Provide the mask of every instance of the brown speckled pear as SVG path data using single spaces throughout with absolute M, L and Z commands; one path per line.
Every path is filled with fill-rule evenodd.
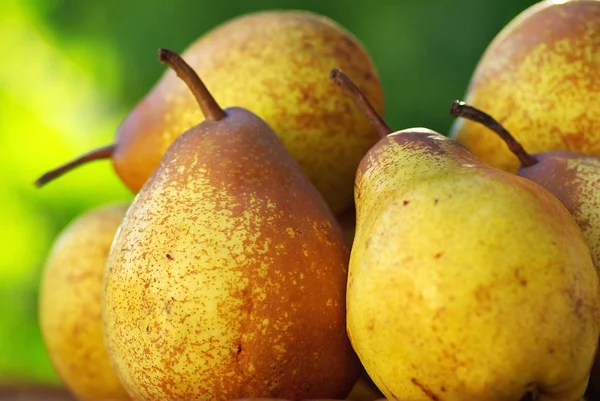
M 127 205 L 118 204 L 102 207 L 86 212 L 70 224 L 57 238 L 47 259 L 40 283 L 39 308 L 40 328 L 47 352 L 56 371 L 66 386 L 81 400 L 91 401 L 112 400 L 125 400 L 129 398 L 112 368 L 110 359 L 104 344 L 101 315 L 101 301 L 102 281 L 106 262 L 111 244 L 127 209 Z
M 166 152 L 158 168 L 138 194 L 127 214 L 111 250 L 105 276 L 103 314 L 106 340 L 118 373 L 127 389 L 139 400 L 222 400 L 236 398 L 268 397 L 297 399 L 345 397 L 358 378 L 360 365 L 346 335 L 345 296 L 349 251 L 341 231 L 325 202 L 273 131 L 264 121 L 246 109 L 235 107 L 222 110 L 187 64 L 173 52 L 161 50 L 158 56 L 187 82 L 201 104 L 207 119 L 177 138 Z
M 338 24 L 325 17 L 303 11 L 264 11 L 236 18 L 210 31 L 187 48 L 182 55 L 202 78 L 223 107 L 237 106 L 250 109 L 269 124 L 321 193 L 334 213 L 339 213 L 351 203 L 354 174 L 362 156 L 377 140 L 377 135 L 364 118 L 339 91 L 332 91 L 327 78 L 330 69 L 338 66 L 346 70 L 373 101 L 379 111 L 383 111 L 383 91 L 374 65 L 367 51 L 355 37 Z M 174 139 L 203 118 L 188 90 L 172 71 L 167 71 L 156 85 L 130 113 L 119 128 L 114 144 L 84 156 L 83 161 L 111 157 L 116 172 L 130 189 L 137 192 L 159 163 L 164 152 Z M 38 179 L 40 185 L 81 163 L 76 161 Z
M 465 102 L 475 107 L 485 110 L 503 123 L 530 152 L 537 153 L 554 150 L 566 150 L 600 156 L 600 0 L 568 0 L 564 1 L 543 1 L 530 7 L 508 24 L 491 43 L 479 61 L 467 91 Z M 519 161 L 502 143 L 501 139 L 478 124 L 467 120 L 457 120 L 451 131 L 451 137 L 467 147 L 478 157 L 495 167 L 514 172 L 519 168 Z
M 586 388 L 600 333 L 600 303 L 599 280 L 585 239 L 570 213 L 556 197 L 535 182 L 487 165 L 455 141 L 430 130 L 418 128 L 392 132 L 368 105 L 364 97 L 359 102 L 376 123 L 384 137 L 370 150 L 361 162 L 356 179 L 357 229 L 351 253 L 347 293 L 348 335 L 368 374 L 388 399 L 462 401 L 470 400 L 518 401 L 529 395 L 544 401 L 576 401 L 581 399 Z M 343 85 L 352 86 L 338 74 L 333 76 Z M 359 90 L 348 89 L 353 96 L 359 96 Z
M 453 104 L 451 112 L 455 117 L 463 117 L 490 129 L 506 142 L 512 153 L 516 155 L 521 165 L 517 172 L 518 175 L 525 177 L 543 186 L 555 195 L 569 210 L 581 228 L 590 248 L 596 269 L 600 272 L 600 158 L 575 152 L 565 151 L 549 151 L 530 155 L 508 130 L 488 113 L 459 101 Z

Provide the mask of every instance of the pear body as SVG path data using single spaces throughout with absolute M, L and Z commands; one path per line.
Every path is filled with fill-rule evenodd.
M 538 183 L 554 194 L 569 210 L 579 225 L 588 243 L 595 266 L 600 270 L 600 158 L 567 151 L 550 151 L 534 156 L 539 162 L 532 166 L 519 168 L 518 174 Z
M 253 113 L 233 107 L 223 121 L 206 121 L 176 139 L 165 155 L 159 167 L 137 195 L 114 242 L 107 265 L 104 290 L 104 326 L 107 343 L 119 374 L 126 388 L 140 400 L 228 399 L 262 397 L 287 398 L 344 398 L 358 378 L 360 365 L 346 335 L 345 300 L 349 251 L 342 232 L 324 201 L 272 130 Z
M 348 332 L 352 343 L 369 375 L 388 399 L 425 400 L 520 400 L 528 391 L 539 392 L 540 400 L 578 400 L 583 396 L 596 349 L 600 324 L 598 278 L 585 240 L 578 226 L 562 203 L 548 191 L 531 181 L 487 166 L 457 143 L 431 131 L 414 129 L 389 135 L 375 146 L 361 162 L 356 183 L 357 227 L 350 263 L 348 289 Z
M 266 11 L 238 17 L 210 31 L 194 42 L 181 55 L 201 77 L 222 107 L 239 106 L 253 111 L 271 126 L 326 200 L 335 215 L 343 210 L 352 202 L 354 174 L 361 158 L 378 139 L 374 130 L 341 91 L 332 90 L 327 77 L 331 68 L 340 67 L 356 80 L 381 112 L 383 108 L 383 93 L 375 68 L 367 52 L 354 36 L 336 23 L 324 17 L 305 11 Z M 203 119 L 194 99 L 185 85 L 170 69 L 124 120 L 116 135 L 117 149 L 113 156 L 115 170 L 127 186 L 137 192 L 159 163 L 164 152 L 176 137 Z
M 567 150 L 600 156 L 600 52 L 600 0 L 572 0 L 568 1 L 543 1 L 528 8 L 508 24 L 490 44 L 477 65 L 466 93 L 466 102 L 491 114 L 503 124 L 530 153 L 539 153 L 554 150 Z M 459 118 L 452 127 L 450 136 L 466 146 L 477 156 L 493 166 L 507 171 L 516 172 L 519 166 L 518 160 L 503 144 L 501 139 L 478 123 Z
M 129 398 L 113 369 L 104 344 L 101 315 L 101 298 L 103 274 L 110 247 L 114 237 L 127 209 L 127 205 L 117 204 L 95 209 L 84 214 L 71 223 L 59 236 L 55 242 L 46 262 L 40 283 L 39 310 L 40 328 L 45 345 L 53 366 L 66 386 L 81 400 L 125 400 Z

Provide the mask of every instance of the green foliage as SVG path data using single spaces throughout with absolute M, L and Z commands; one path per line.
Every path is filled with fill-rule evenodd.
M 522 0 L 507 0 L 502 2 L 421 0 L 414 2 L 394 0 L 359 1 L 309 0 L 258 0 L 251 2 L 232 0 L 174 0 L 168 3 L 152 0 L 85 2 L 73 0 L 5 0 L 0 15 L 0 49 L 6 58 L 0 66 L 0 146 L 2 153 L 0 160 L 0 206 L 3 211 L 0 238 L 3 250 L 0 255 L 0 380 L 31 380 L 48 383 L 57 380 L 45 353 L 37 324 L 37 287 L 44 260 L 56 236 L 75 216 L 94 206 L 133 198 L 116 177 L 109 162 L 94 162 L 38 191 L 31 183 L 40 173 L 82 152 L 111 142 L 119 122 L 159 78 L 165 67 L 156 60 L 157 47 L 166 47 L 181 51 L 192 41 L 216 25 L 240 14 L 265 9 L 307 9 L 330 16 L 355 34 L 368 48 L 379 70 L 387 99 L 386 116 L 391 126 L 398 129 L 422 125 L 446 133 L 452 121 L 448 111 L 452 100 L 463 96 L 474 66 L 489 42 L 507 22 L 534 2 Z

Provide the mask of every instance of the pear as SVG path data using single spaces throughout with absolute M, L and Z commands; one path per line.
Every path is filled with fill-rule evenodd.
M 600 156 L 600 23 L 600 0 L 572 0 L 548 1 L 540 2 L 525 10 L 508 24 L 488 46 L 478 63 L 468 87 L 465 102 L 475 107 L 485 110 L 503 123 L 530 152 L 537 153 L 553 150 L 567 150 Z M 514 172 L 519 168 L 519 161 L 502 143 L 500 138 L 472 121 L 458 119 L 452 127 L 450 136 L 464 145 L 485 162 L 507 171 Z
M 357 172 L 355 191 L 357 214 L 356 234 L 351 253 L 347 294 L 347 326 L 352 344 L 369 375 L 388 399 L 427 400 L 519 400 L 526 394 L 536 395 L 541 400 L 579 400 L 584 394 L 597 345 L 600 327 L 599 283 L 589 250 L 582 233 L 570 213 L 554 195 L 532 181 L 487 165 L 455 141 L 426 128 L 414 128 L 393 132 L 369 105 L 368 100 L 341 71 L 334 71 L 333 79 L 353 97 L 378 128 L 382 138 L 364 157 Z
M 455 101 L 450 112 L 456 117 L 462 117 L 474 122 L 479 123 L 494 132 L 508 144 L 508 148 L 515 154 L 521 165 L 517 174 L 536 182 L 554 194 L 569 210 L 579 225 L 589 245 L 595 266 L 600 272 L 600 158 L 593 156 L 571 151 L 548 151 L 537 154 L 529 154 L 509 131 L 489 114 L 466 103 Z
M 345 397 L 358 378 L 360 365 L 346 334 L 345 301 L 349 252 L 342 231 L 324 200 L 270 127 L 252 112 L 237 106 L 222 110 L 189 65 L 173 51 L 160 49 L 159 59 L 171 67 L 190 87 L 206 116 L 205 120 L 176 139 L 166 152 L 159 166 L 135 198 L 114 241 L 107 263 L 104 285 L 103 318 L 106 341 L 118 373 L 128 391 L 138 400 L 208 400 L 263 397 L 300 399 Z
M 128 396 L 115 373 L 105 347 L 103 336 L 101 314 L 101 297 L 104 268 L 112 241 L 129 205 L 123 204 L 114 204 L 91 210 L 80 216 L 67 226 L 57 238 L 46 261 L 40 282 L 39 309 L 40 329 L 49 356 L 54 367 L 64 383 L 80 400 L 127 400 Z
M 213 29 L 191 44 L 182 55 L 209 86 L 214 95 L 224 107 L 237 106 L 250 109 L 271 126 L 326 200 L 334 214 L 342 212 L 352 202 L 354 173 L 362 156 L 377 140 L 377 134 L 341 93 L 330 93 L 327 79 L 323 79 L 333 67 L 340 66 L 358 77 L 357 82 L 373 101 L 379 111 L 383 112 L 383 91 L 374 65 L 366 49 L 351 33 L 332 20 L 309 11 L 265 11 L 241 16 Z M 115 143 L 91 152 L 44 175 L 36 183 L 42 185 L 77 166 L 91 160 L 111 158 L 117 174 L 132 191 L 137 192 L 158 165 L 165 151 L 175 138 L 202 119 L 194 99 L 173 71 L 167 71 L 152 89 L 127 116 L 116 133 Z

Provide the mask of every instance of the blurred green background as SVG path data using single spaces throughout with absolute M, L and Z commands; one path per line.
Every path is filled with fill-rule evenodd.
M 92 148 L 110 143 L 121 120 L 162 74 L 165 67 L 156 60 L 156 48 L 164 46 L 181 52 L 192 41 L 216 25 L 240 14 L 263 9 L 307 9 L 329 16 L 350 30 L 365 44 L 378 68 L 385 90 L 388 123 L 396 129 L 422 125 L 447 134 L 452 121 L 447 111 L 452 100 L 462 97 L 474 67 L 488 43 L 504 25 L 533 2 L 524 0 L 485 1 L 477 0 L 374 0 L 370 1 L 306 0 L 175 0 L 168 2 L 153 0 L 106 0 L 101 2 L 66 0 L 2 0 L 0 19 L 0 131 L 0 210 L 2 217 L 0 225 L 0 381 L 56 383 L 57 379 L 45 353 L 37 323 L 37 288 L 44 260 L 55 237 L 73 218 L 86 210 L 105 203 L 132 199 L 132 195 L 117 179 L 108 161 L 95 162 L 77 170 L 41 190 L 36 190 L 31 183 L 43 171 Z

